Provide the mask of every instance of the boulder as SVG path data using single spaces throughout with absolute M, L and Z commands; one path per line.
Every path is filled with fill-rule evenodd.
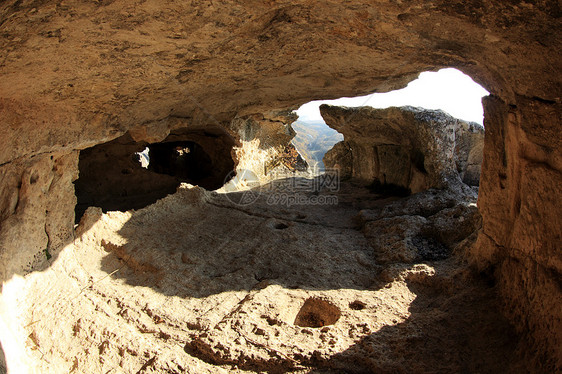
M 368 107 L 351 108 L 322 105 L 319 110 L 328 125 L 344 135 L 344 140 L 325 155 L 324 162 L 328 168 L 337 168 L 343 178 L 350 178 L 367 185 L 391 186 L 414 193 L 431 188 L 444 188 L 458 178 L 468 185 L 479 185 L 484 137 L 484 128 L 475 123 L 467 122 L 454 118 L 443 112 L 410 107 L 379 109 Z

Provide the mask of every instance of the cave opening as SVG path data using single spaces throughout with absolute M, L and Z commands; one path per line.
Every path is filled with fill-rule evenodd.
M 148 169 L 160 174 L 165 174 L 187 180 L 196 181 L 204 180 L 212 175 L 213 164 L 211 159 L 202 146 L 192 141 L 177 141 L 179 142 L 158 143 L 148 145 L 149 153 L 149 160 Z M 211 185 L 209 188 L 213 189 Z
M 81 151 L 79 159 L 79 178 L 74 182 L 77 201 L 75 213 L 77 223 L 89 206 L 101 207 L 104 212 L 115 210 L 124 211 L 143 208 L 174 192 L 182 182 L 200 186 L 208 190 L 221 188 L 236 165 L 231 152 L 235 141 L 222 129 L 211 127 L 207 129 L 184 129 L 174 130 L 161 142 L 149 143 L 145 141 L 135 141 L 129 133 L 111 141 Z
M 296 132 L 293 143 L 317 174 L 336 169 L 343 179 L 352 179 L 371 186 L 372 191 L 387 195 L 405 196 L 434 186 L 426 180 L 433 170 L 425 164 L 432 162 L 431 158 L 427 160 L 429 149 L 419 140 L 408 135 L 417 129 L 389 135 L 386 127 L 400 127 L 408 119 L 398 118 L 396 114 L 387 114 L 382 111 L 361 112 L 361 108 L 385 109 L 395 107 L 401 110 L 412 112 L 414 117 L 429 122 L 442 122 L 455 136 L 453 153 L 443 152 L 441 157 L 451 159 L 461 180 L 469 186 L 478 186 L 482 158 L 484 113 L 481 99 L 490 93 L 468 76 L 455 68 L 446 68 L 433 72 L 423 72 L 403 89 L 357 97 L 344 97 L 333 100 L 312 101 L 302 105 L 296 112 L 298 120 L 292 125 Z M 375 126 L 379 130 L 379 134 L 352 128 L 360 122 L 365 126 Z M 319 109 L 326 105 L 348 108 L 335 114 Z M 385 122 L 376 126 L 377 117 L 384 117 Z M 376 143 L 368 143 L 371 137 L 380 137 Z
M 228 195 L 208 194 L 196 188 L 174 191 L 182 180 L 209 189 L 219 188 L 235 167 L 232 138 L 218 131 L 185 129 L 174 131 L 160 143 L 136 142 L 130 134 L 82 151 L 80 155 L 80 179 L 75 182 L 78 199 L 77 219 L 87 206 L 100 206 L 104 211 L 139 209 L 169 194 L 173 196 L 138 213 L 116 214 L 109 218 L 122 225 L 112 233 L 104 232 L 103 223 L 97 223 L 79 244 L 79 256 L 91 256 L 90 243 L 96 243 L 100 268 L 87 268 L 98 279 L 112 278 L 121 279 L 120 288 L 104 289 L 106 282 L 100 285 L 100 293 L 120 300 L 128 292 L 143 287 L 142 303 L 131 298 L 130 313 L 146 314 L 147 328 L 167 327 L 157 337 L 166 340 L 173 336 L 180 336 L 184 351 L 204 362 L 214 362 L 215 353 L 226 347 L 236 360 L 243 362 L 245 352 L 255 348 L 244 344 L 270 336 L 281 336 L 259 344 L 279 350 L 288 359 L 279 361 L 280 367 L 289 368 L 295 362 L 306 364 L 315 360 L 319 349 L 342 340 L 344 348 L 325 353 L 323 360 L 338 363 L 338 355 L 344 355 L 343 366 L 354 356 L 353 347 L 358 341 L 370 348 L 371 341 L 402 339 L 403 330 L 423 318 L 428 321 L 424 335 L 444 337 L 453 353 L 457 347 L 454 334 L 443 334 L 442 325 L 473 326 L 471 318 L 458 321 L 466 305 L 447 298 L 436 299 L 443 285 L 454 282 L 455 277 L 447 278 L 448 259 L 455 249 L 469 242 L 478 222 L 476 205 L 459 195 L 433 192 L 409 198 L 390 200 L 367 194 L 359 188 L 349 189 L 339 196 L 341 204 L 329 204 L 314 190 L 305 195 L 304 203 L 283 207 L 283 197 L 297 198 L 285 189 L 278 200 L 258 195 L 245 205 L 240 202 L 234 210 Z M 395 195 L 431 187 L 428 176 L 440 174 L 435 169 L 436 156 L 423 147 L 426 138 L 405 136 L 409 129 L 376 143 L 368 142 L 372 134 L 348 132 L 355 120 L 371 114 L 369 110 L 350 116 L 346 110 L 322 108 L 326 121 L 337 128 L 339 112 L 347 127 L 340 132 L 337 152 L 320 158 L 350 177 L 372 183 L 369 187 Z M 418 121 L 420 111 L 400 110 L 386 113 L 388 121 L 381 125 L 392 127 L 411 117 Z M 161 323 L 180 311 L 187 322 L 176 329 Z M 496 318 L 488 300 L 482 297 L 473 303 L 482 307 L 484 318 Z M 454 169 L 459 175 L 466 171 L 466 158 L 453 158 Z M 246 322 L 248 339 L 229 343 Z M 459 153 L 468 155 L 473 146 L 460 137 Z M 205 332 L 192 339 L 185 337 L 185 326 L 190 330 Z M 435 317 L 433 305 L 442 306 L 447 314 Z M 305 337 L 309 342 L 304 350 L 297 340 Z M 250 368 L 261 359 L 252 358 L 244 368 Z M 460 288 L 464 298 L 474 290 Z M 404 296 L 400 305 L 396 303 L 396 293 Z M 495 333 L 498 340 L 502 338 L 501 325 Z M 103 342 L 99 350 L 106 350 L 110 343 Z M 211 303 L 216 305 L 209 314 L 206 306 Z M 483 331 L 477 324 L 470 333 Z M 189 308 L 181 307 L 176 302 L 189 303 Z M 420 357 L 432 356 L 421 350 Z M 381 318 L 372 317 L 382 309 Z M 409 310 L 412 319 L 403 318 Z

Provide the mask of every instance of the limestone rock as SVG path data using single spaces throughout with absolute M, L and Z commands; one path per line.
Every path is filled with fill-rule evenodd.
M 417 252 L 414 241 L 422 227 L 426 224 L 426 219 L 419 216 L 400 216 L 398 217 L 386 218 L 376 221 L 370 222 L 365 225 L 365 235 L 370 239 L 370 243 L 374 250 L 378 262 L 382 263 L 395 262 L 400 262 L 411 263 L 422 258 Z
M 328 167 L 333 169 L 338 170 L 339 176 L 344 180 L 351 178 L 353 174 L 353 155 L 352 150 L 348 142 L 340 141 L 333 146 L 324 156 L 323 161 L 325 165 L 329 165 Z
M 478 205 L 483 221 L 482 235 L 471 251 L 472 262 L 479 270 L 494 269 L 500 296 L 511 322 L 523 331 L 533 345 L 527 352 L 538 352 L 537 372 L 555 372 L 562 367 L 562 312 L 559 281 L 562 270 L 560 246 L 562 207 L 561 74 L 562 12 L 558 1 L 412 1 L 342 2 L 186 1 L 33 1 L 7 0 L 0 2 L 0 248 L 2 281 L 46 263 L 45 249 L 51 241 L 61 244 L 72 240 L 74 194 L 72 182 L 77 176 L 78 150 L 115 140 L 132 129 L 137 139 L 156 140 L 168 131 L 160 122 L 181 118 L 184 124 L 227 127 L 233 119 L 273 111 L 293 109 L 310 100 L 353 96 L 401 88 L 423 71 L 455 66 L 483 85 L 492 95 L 484 100 L 486 134 Z M 463 179 L 474 180 L 477 158 L 469 154 Z M 423 188 L 424 176 L 416 174 L 410 179 L 415 191 Z M 393 372 L 400 368 L 388 365 L 373 370 Z M 358 350 L 351 361 L 365 357 L 364 351 Z M 140 367 L 131 367 L 124 370 L 136 373 Z M 134 354 L 138 339 L 131 343 Z
M 441 260 L 450 256 L 460 244 L 467 246 L 466 239 L 473 243 L 476 238 L 472 235 L 481 228 L 481 219 L 476 207 L 476 196 L 467 189 L 463 192 L 447 190 L 443 191 L 432 190 L 423 192 L 398 200 L 389 202 L 383 207 L 375 209 L 367 209 L 361 210 L 357 218 L 374 251 L 375 256 L 380 263 L 391 263 Z
M 0 215 L 3 219 L 0 223 L 0 279 L 8 279 L 14 274 L 22 275 L 34 270 L 42 269 L 55 259 L 59 251 L 74 239 L 74 207 L 76 203 L 72 182 L 77 176 L 78 151 L 70 154 L 57 153 L 41 155 L 30 160 L 22 159 L 0 167 L 0 175 L 2 199 L 0 203 Z
M 259 181 L 263 183 L 275 178 L 280 175 L 287 174 L 294 171 L 305 171 L 309 166 L 291 143 L 295 133 L 290 124 L 298 118 L 292 111 L 273 111 L 265 113 L 236 118 L 229 124 L 229 128 L 239 140 L 239 145 L 235 149 L 237 161 L 236 171 L 240 173 L 248 170 L 255 175 Z
M 325 166 L 339 169 L 342 177 L 350 177 L 364 184 L 376 183 L 406 189 L 414 193 L 431 188 L 444 188 L 453 180 L 459 178 L 469 185 L 478 185 L 484 138 L 484 132 L 481 126 L 453 118 L 441 111 L 434 111 L 410 107 L 378 109 L 368 107 L 350 108 L 322 105 L 319 110 L 328 125 L 344 135 L 344 140 L 325 155 Z
M 476 245 L 472 247 L 470 253 L 473 263 L 480 269 L 495 267 L 500 292 L 505 303 L 505 313 L 521 331 L 525 331 L 541 353 L 528 359 L 549 371 L 562 367 L 562 315 L 560 281 L 562 273 L 562 253 L 560 249 L 562 237 L 562 162 L 560 128 L 562 128 L 562 105 L 551 102 L 540 102 L 520 97 L 517 109 L 497 97 L 489 97 L 484 99 L 486 135 L 478 206 L 483 218 L 483 228 Z

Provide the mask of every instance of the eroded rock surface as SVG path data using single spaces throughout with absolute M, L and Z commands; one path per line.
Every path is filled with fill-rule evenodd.
M 265 183 L 275 178 L 280 174 L 295 171 L 305 171 L 309 166 L 290 142 L 296 134 L 291 125 L 298 117 L 293 111 L 276 111 L 236 118 L 229 124 L 229 128 L 239 140 L 239 145 L 236 149 L 237 166 L 236 170 L 241 173 L 248 171 L 252 172 L 260 183 Z
M 478 205 L 483 218 L 483 230 L 476 245 L 470 251 L 471 257 L 480 269 L 493 269 L 497 277 L 506 315 L 537 344 L 538 355 L 529 354 L 529 360 L 534 360 L 538 365 L 555 371 L 562 367 L 562 290 L 558 281 L 562 278 L 562 253 L 559 248 L 562 241 L 562 139 L 559 132 L 562 127 L 562 107 L 555 103 L 522 99 L 516 109 L 496 97 L 487 97 L 483 102 L 487 115 L 484 122 L 486 129 L 485 150 Z M 523 323 L 528 324 L 529 328 L 523 327 Z
M 461 216 L 473 225 L 460 236 L 472 233 L 479 225 L 469 219 L 475 212 L 465 210 L 470 197 L 436 192 L 432 200 L 413 197 L 391 200 L 345 183 L 338 194 L 319 191 L 320 195 L 337 195 L 339 204 L 296 205 L 271 204 L 270 196 L 276 191 L 264 186 L 254 204 L 239 205 L 243 192 L 219 194 L 183 184 L 176 193 L 138 211 L 102 213 L 99 208 L 88 208 L 78 228 L 78 239 L 64 250 L 47 272 L 37 272 L 5 284 L 3 300 L 13 306 L 4 314 L 11 327 L 8 341 L 12 365 L 40 372 L 105 372 L 109 370 L 202 373 L 281 373 L 289 371 L 300 373 L 329 371 L 355 373 L 370 371 L 428 373 L 474 371 L 494 373 L 521 369 L 524 365 L 517 355 L 518 341 L 512 329 L 499 312 L 494 290 L 468 270 L 466 263 L 451 253 L 460 237 L 447 241 L 433 235 L 446 251 L 437 257 L 417 256 L 398 258 L 403 248 L 379 247 L 373 240 L 369 226 L 377 223 L 399 237 L 389 216 L 434 221 L 433 234 L 454 230 Z M 392 263 L 379 261 L 391 251 L 395 252 Z M 309 198 L 317 195 L 305 188 L 296 192 Z M 415 250 L 416 242 L 411 242 L 407 250 Z M 460 208 L 457 219 L 450 212 Z M 406 232 L 401 239 L 412 241 Z
M 344 140 L 327 153 L 324 161 L 327 167 L 339 169 L 342 178 L 352 178 L 356 181 L 367 185 L 374 183 L 384 187 L 392 186 L 414 193 L 431 188 L 443 188 L 459 178 L 464 182 L 471 185 L 478 185 L 481 165 L 484 140 L 484 129 L 476 123 L 469 123 L 452 117 L 443 112 L 410 107 L 379 109 L 368 107 L 351 108 L 322 105 L 319 110 L 328 125 L 344 135 Z
M 103 1 L 33 1 L 5 0 L 0 5 L 0 192 L 0 272 L 3 282 L 52 266 L 61 248 L 73 240 L 74 201 L 72 181 L 77 178 L 78 151 L 115 139 L 132 130 L 158 139 L 169 121 L 180 120 L 199 127 L 217 123 L 227 128 L 233 119 L 294 108 L 313 99 L 326 99 L 386 91 L 404 86 L 422 71 L 455 66 L 471 76 L 492 94 L 485 101 L 486 136 L 478 207 L 484 224 L 477 245 L 469 248 L 472 261 L 481 270 L 494 274 L 505 313 L 532 344 L 527 353 L 539 372 L 554 372 L 562 367 L 562 312 L 559 280 L 562 274 L 561 231 L 561 82 L 561 9 L 558 1 L 392 1 L 365 2 L 257 1 Z M 38 299 L 42 293 L 30 294 L 29 300 Z
M 175 192 L 180 183 L 190 183 L 211 190 L 219 189 L 236 175 L 251 172 L 259 184 L 275 178 L 280 174 L 306 170 L 308 165 L 290 143 L 295 134 L 290 125 L 297 115 L 289 113 L 271 114 L 272 119 L 261 117 L 236 118 L 226 127 L 216 125 L 194 126 L 179 120 L 163 121 L 162 126 L 150 133 L 137 128 L 112 141 L 81 151 L 79 165 L 80 177 L 74 182 L 78 199 L 76 210 L 77 222 L 89 206 L 102 207 L 104 211 L 138 209 L 153 203 L 159 199 Z

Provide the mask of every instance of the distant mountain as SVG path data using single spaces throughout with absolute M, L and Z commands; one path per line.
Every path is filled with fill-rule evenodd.
M 291 125 L 297 134 L 292 142 L 301 155 L 308 163 L 312 167 L 316 164 L 320 171 L 324 170 L 324 165 L 322 159 L 327 151 L 331 149 L 335 144 L 343 140 L 343 135 L 328 126 L 322 121 L 306 121 L 298 120 Z

